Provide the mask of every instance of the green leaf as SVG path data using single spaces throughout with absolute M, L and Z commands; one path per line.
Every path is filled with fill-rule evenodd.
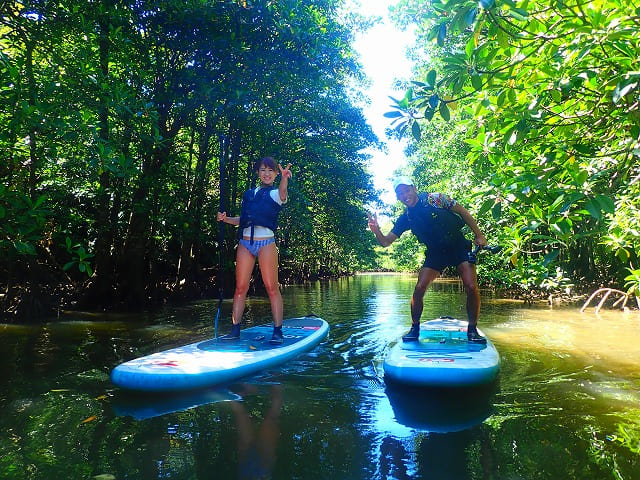
M 428 72 L 426 80 L 428 85 L 435 87 L 436 82 L 437 74 L 436 70 L 433 70 L 433 69 Z
M 437 39 L 437 43 L 440 47 L 444 46 L 444 42 L 446 37 L 447 31 L 447 27 L 446 23 L 442 23 L 439 28 L 438 33 Z
M 475 48 L 475 42 L 473 37 L 468 40 L 465 46 L 465 52 L 467 56 L 467 57 L 471 58 L 473 54 L 473 52 Z
M 495 200 L 493 199 L 488 199 L 483 202 L 483 203 L 480 208 L 477 215 L 480 217 L 481 216 L 491 209 L 491 207 L 495 204 Z
M 624 248 L 620 248 L 616 250 L 615 255 L 624 263 L 626 263 L 630 257 L 630 255 L 629 251 Z
M 437 94 L 435 94 L 430 97 L 428 102 L 430 107 L 434 109 L 438 107 L 439 102 L 439 98 Z
M 528 12 L 525 10 L 515 8 L 517 9 L 513 9 L 509 10 L 509 15 L 513 18 L 519 21 L 525 22 L 529 19 Z
M 449 121 L 450 119 L 450 112 L 448 107 L 446 103 L 444 102 L 440 102 L 439 110 L 440 114 L 445 121 Z
M 402 117 L 403 115 L 403 113 L 399 111 L 395 110 L 397 111 L 392 111 L 384 113 L 383 116 L 387 118 L 393 118 Z
M 587 211 L 591 216 L 597 220 L 601 220 L 602 216 L 601 210 L 599 205 L 595 200 L 590 198 L 586 201 L 585 206 L 585 207 Z
M 33 209 L 37 209 L 39 207 L 45 202 L 46 198 L 46 196 L 42 195 L 37 198 L 32 207 Z
M 560 250 L 556 249 L 557 250 L 553 250 L 544 256 L 543 262 L 543 266 L 547 266 L 552 262 L 553 262 L 560 252 Z
M 479 0 L 479 4 L 482 8 L 487 10 L 493 7 L 495 3 L 495 0 Z
M 498 107 L 502 107 L 505 101 L 507 94 L 506 90 L 502 89 L 504 90 L 501 90 L 497 97 L 496 102 L 496 103 Z
M 553 213 L 553 212 L 557 211 L 558 207 L 563 203 L 565 196 L 564 194 L 560 194 L 550 205 L 548 209 L 549 213 Z
M 480 75 L 474 74 L 476 75 L 471 75 L 471 83 L 475 90 L 478 91 L 482 90 L 483 85 L 482 78 Z
M 502 212 L 502 205 L 500 202 L 496 202 L 492 209 L 492 214 L 493 218 L 497 221 L 500 220 Z
M 631 91 L 637 87 L 638 83 L 628 80 L 625 82 L 621 82 L 617 84 L 614 90 L 612 98 L 613 102 L 616 104 Z
M 499 47 L 503 49 L 508 49 L 510 46 L 508 33 L 502 30 L 498 30 L 497 34 L 496 34 L 498 42 Z
M 593 153 L 593 148 L 589 145 L 584 144 L 580 143 L 578 143 L 574 145 L 575 150 L 579 153 L 583 154 L 584 155 L 589 155 Z
M 424 115 L 427 120 L 430 121 L 432 120 L 436 110 L 430 107 L 426 109 L 425 110 Z
M 464 17 L 465 22 L 467 26 L 471 26 L 475 21 L 477 14 L 477 8 L 475 7 L 471 7 L 467 12 Z
M 33 245 L 29 243 L 20 241 L 14 241 L 13 245 L 16 251 L 21 255 L 36 255 L 36 251 Z
M 594 200 L 599 206 L 601 210 L 607 213 L 611 214 L 615 212 L 615 203 L 611 198 L 606 195 L 601 194 L 596 196 Z
M 413 136 L 415 140 L 419 142 L 421 138 L 421 129 L 419 123 L 415 120 L 412 125 L 412 136 Z

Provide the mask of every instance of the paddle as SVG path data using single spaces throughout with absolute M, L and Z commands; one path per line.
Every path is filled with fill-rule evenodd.
M 218 339 L 218 325 L 223 299 L 222 273 L 223 269 L 223 252 L 224 230 L 224 222 L 220 221 L 219 224 L 218 238 L 219 256 L 219 268 L 217 282 L 218 280 L 219 299 L 218 306 L 214 322 L 214 338 Z M 220 203 L 219 212 L 225 212 L 224 203 L 225 194 L 224 189 L 225 184 L 224 179 L 225 135 L 219 135 L 220 145 L 219 172 L 220 196 Z
M 477 261 L 477 255 L 481 250 L 488 251 L 493 254 L 500 252 L 503 246 L 498 245 L 496 246 L 476 246 L 474 250 L 468 253 L 468 262 L 474 265 Z

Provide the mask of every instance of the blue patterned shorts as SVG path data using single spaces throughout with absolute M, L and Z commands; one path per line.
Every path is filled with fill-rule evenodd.
M 257 257 L 259 250 L 263 247 L 275 242 L 275 238 L 267 238 L 269 239 L 258 240 L 254 240 L 252 244 L 250 240 L 244 239 L 240 239 L 239 244 L 243 246 L 255 257 Z

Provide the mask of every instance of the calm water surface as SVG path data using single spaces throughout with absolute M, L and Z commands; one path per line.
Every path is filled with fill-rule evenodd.
M 108 374 L 115 365 L 131 358 L 210 337 L 217 300 L 135 316 L 73 314 L 39 327 L 0 325 L 0 479 L 6 479 L 327 479 L 640 479 L 640 316 L 636 313 L 605 312 L 598 315 L 567 308 L 533 307 L 484 295 L 480 328 L 493 340 L 503 359 L 499 383 L 484 389 L 456 391 L 401 391 L 385 389 L 380 366 L 388 345 L 405 332 L 409 324 L 409 301 L 416 278 L 397 275 L 367 275 L 283 289 L 286 317 L 315 313 L 331 323 L 330 337 L 316 349 L 281 367 L 231 385 L 187 395 L 137 397 L 123 394 L 110 384 Z M 426 294 L 424 320 L 446 314 L 464 318 L 464 295 L 458 282 L 440 282 Z M 253 297 L 247 310 L 248 323 L 263 323 L 270 320 L 268 299 Z M 231 303 L 224 301 L 221 334 L 229 330 Z

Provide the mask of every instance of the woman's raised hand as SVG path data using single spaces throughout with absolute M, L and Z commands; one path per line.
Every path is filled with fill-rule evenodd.
M 291 164 L 290 162 L 289 164 L 287 164 L 286 168 L 283 168 L 279 163 L 278 165 L 281 174 L 283 178 L 292 178 L 292 174 L 290 170 Z

